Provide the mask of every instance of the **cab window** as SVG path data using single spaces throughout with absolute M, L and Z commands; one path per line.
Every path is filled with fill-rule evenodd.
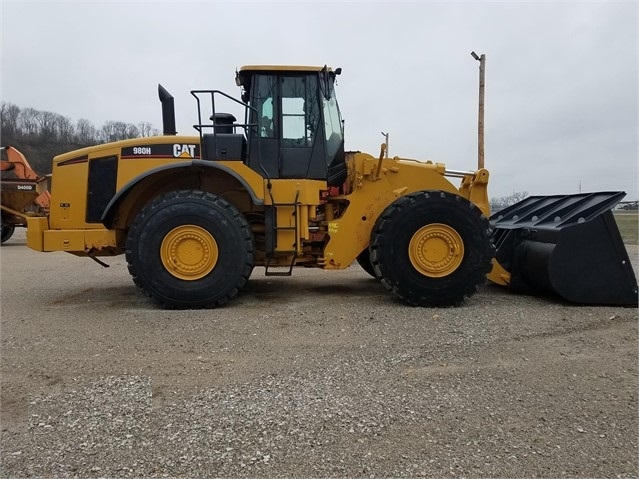
M 282 130 L 282 136 L 283 146 L 290 147 L 290 146 L 309 147 L 313 145 L 314 135 L 318 130 L 320 116 L 319 103 L 317 97 L 317 78 L 305 76 L 296 77 L 291 76 L 281 78 Z
M 277 86 L 277 80 L 275 75 L 261 75 L 256 77 L 257 83 L 256 87 L 257 89 L 255 100 L 255 104 L 257 111 L 257 119 L 252 121 L 258 125 L 259 138 L 276 138 L 276 121 L 275 123 L 276 112 L 274 106 L 274 98 L 276 98 Z

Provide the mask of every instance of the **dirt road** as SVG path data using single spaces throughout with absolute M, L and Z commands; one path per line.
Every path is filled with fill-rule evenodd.
M 63 253 L 38 254 L 26 248 L 22 231 L 1 248 L 1 477 L 55 476 L 98 477 L 423 477 L 638 477 L 637 310 L 615 307 L 575 307 L 543 299 L 519 296 L 494 286 L 486 286 L 460 308 L 422 309 L 400 305 L 374 280 L 356 266 L 344 272 L 298 271 L 290 278 L 267 278 L 256 268 L 245 291 L 223 309 L 199 311 L 163 311 L 137 292 L 126 270 L 123 257 L 109 258 L 110 268 Z

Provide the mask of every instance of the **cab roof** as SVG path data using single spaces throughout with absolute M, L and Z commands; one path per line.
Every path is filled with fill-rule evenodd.
M 251 78 L 256 74 L 261 73 L 303 73 L 319 73 L 326 70 L 330 76 L 341 74 L 341 68 L 337 68 L 334 72 L 331 67 L 325 66 L 312 66 L 290 65 L 248 65 L 240 67 L 236 74 L 236 84 L 244 89 L 248 98 L 248 93 L 250 89 Z
M 289 65 L 248 65 L 240 67 L 240 73 L 244 72 L 248 73 L 260 71 L 260 72 L 269 71 L 276 71 L 281 72 L 285 71 L 300 72 L 318 72 L 324 69 L 324 68 L 328 68 L 328 72 L 333 70 L 329 67 L 321 66 L 311 66 Z

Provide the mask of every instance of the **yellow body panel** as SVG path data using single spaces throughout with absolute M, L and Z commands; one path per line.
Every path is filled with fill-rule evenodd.
M 44 231 L 48 229 L 48 217 L 27 217 L 27 230 L 26 234 L 27 240 L 27 246 L 33 250 L 42 252 L 45 251 L 44 246 Z
M 161 136 L 130 140 L 119 142 L 114 154 L 119 154 L 121 148 L 133 147 L 134 149 L 138 144 L 143 148 L 150 145 L 161 144 L 171 144 L 173 147 L 167 157 L 159 157 L 121 158 L 118 164 L 117 185 L 118 191 L 133 179 L 153 169 L 178 162 L 189 162 L 196 158 L 194 155 L 195 147 L 199 145 L 199 136 L 175 136 Z M 100 156 L 104 156 L 104 152 L 100 152 Z
M 103 227 L 100 225 L 92 225 L 85 222 L 86 209 L 88 166 L 87 162 L 64 165 L 58 169 L 56 164 L 53 165 L 52 199 L 49 222 L 51 228 L 59 229 L 72 228 L 84 228 Z M 64 169 L 63 174 L 59 171 Z
M 68 230 L 49 230 L 44 233 L 44 245 L 45 251 L 68 251 L 79 252 L 95 250 L 103 250 L 116 244 L 116 230 L 108 230 L 102 228 L 100 229 Z
M 271 193 L 265 195 L 265 205 L 275 205 L 285 203 L 291 203 L 296 201 L 304 205 L 320 205 L 320 192 L 327 189 L 326 181 L 290 179 L 275 179 L 270 181 L 271 185 Z M 264 179 L 264 189 L 268 192 L 268 182 Z
M 125 185 L 134 178 L 154 168 L 178 162 L 187 162 L 193 159 L 188 153 L 188 148 L 183 148 L 183 145 L 199 145 L 199 136 L 159 136 L 128 140 L 86 148 L 55 157 L 53 161 L 52 176 L 52 199 L 50 215 L 50 227 L 54 229 L 104 229 L 100 223 L 86 223 L 86 209 L 88 190 L 89 164 L 93 159 L 115 156 L 119 157 L 117 172 L 116 190 L 120 190 Z M 147 147 L 155 144 L 170 144 L 176 147 L 170 149 L 172 154 L 164 158 L 120 158 L 121 152 L 123 148 Z
M 64 251 L 76 253 L 86 253 L 94 250 L 103 251 L 116 246 L 119 232 L 117 230 L 108 230 L 103 227 L 92 229 L 68 229 L 64 230 L 50 229 L 46 217 L 35 217 L 31 218 L 27 218 L 28 227 L 27 232 L 27 246 L 37 251 Z M 113 254 L 118 251 L 112 250 Z

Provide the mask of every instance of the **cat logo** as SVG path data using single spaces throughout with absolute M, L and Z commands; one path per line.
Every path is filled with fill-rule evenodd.
M 177 158 L 194 158 L 195 154 L 195 145 L 189 144 L 173 144 L 173 156 Z

